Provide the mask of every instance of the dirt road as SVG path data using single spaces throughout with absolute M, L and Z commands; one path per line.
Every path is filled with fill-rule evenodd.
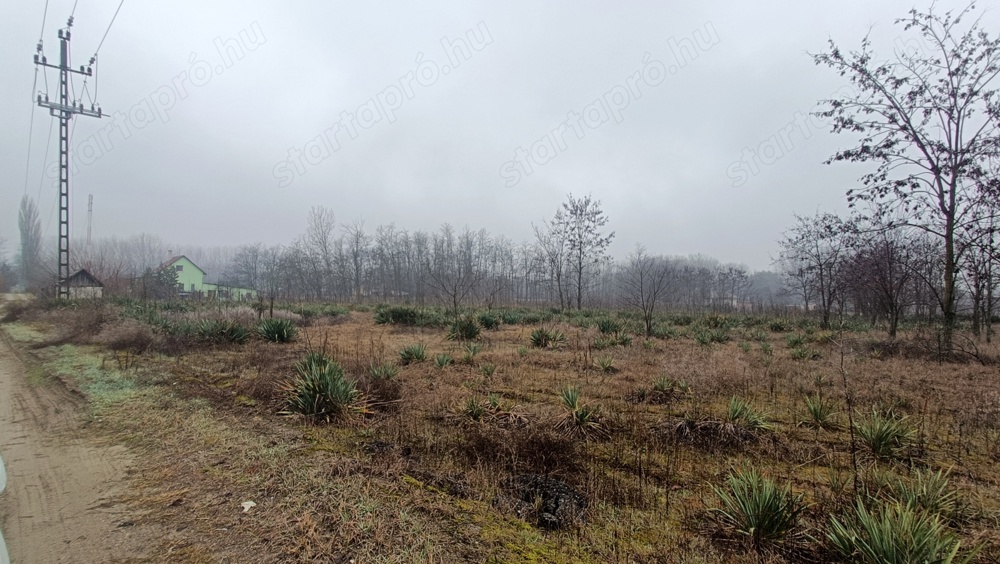
M 141 560 L 141 542 L 128 526 L 119 526 L 128 519 L 120 502 L 128 459 L 122 447 L 104 446 L 81 430 L 83 411 L 82 400 L 57 381 L 27 379 L 24 363 L 0 330 L 0 454 L 6 469 L 6 490 L 0 494 L 0 526 L 12 564 L 74 562 L 79 563 Z

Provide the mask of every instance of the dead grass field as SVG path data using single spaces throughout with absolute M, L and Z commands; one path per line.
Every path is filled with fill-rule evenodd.
M 855 495 L 878 496 L 893 479 L 910 480 L 917 469 L 946 470 L 963 503 L 963 517 L 948 525 L 962 536 L 962 547 L 982 546 L 974 562 L 1000 561 L 1000 371 L 995 363 L 939 362 L 906 354 L 877 353 L 877 333 L 778 332 L 733 327 L 724 343 L 699 344 L 683 326 L 674 338 L 645 340 L 594 350 L 600 331 L 563 322 L 503 326 L 480 334 L 478 351 L 468 359 L 464 343 L 446 340 L 444 329 L 376 325 L 370 312 L 353 312 L 329 324 L 304 327 L 295 343 L 172 347 L 156 353 L 143 336 L 127 339 L 113 313 L 92 318 L 84 336 L 60 334 L 60 327 L 79 332 L 91 314 L 68 310 L 34 313 L 6 327 L 54 372 L 75 379 L 94 404 L 93 423 L 137 451 L 144 470 L 134 475 L 135 505 L 145 522 L 168 531 L 156 553 L 165 561 L 494 562 L 761 562 L 829 561 L 832 557 L 825 534 L 830 516 L 853 506 Z M 750 464 L 802 496 L 807 504 L 792 539 L 755 550 L 718 519 L 716 492 L 730 472 Z M 368 413 L 326 424 L 287 414 L 284 387 L 295 375 L 293 365 L 309 351 L 325 351 L 369 392 Z M 848 401 L 856 424 L 875 410 L 905 421 L 915 435 L 895 456 L 879 459 L 852 445 Z M 566 415 L 558 394 L 573 385 L 586 405 L 600 407 L 597 433 L 570 433 L 559 427 Z M 425 344 L 428 360 L 401 366 L 392 387 L 365 388 L 370 365 L 396 362 L 403 346 Z M 733 397 L 746 400 L 766 417 L 766 429 L 748 430 L 725 419 Z M 834 408 L 827 430 L 807 426 L 806 395 L 821 396 Z M 559 348 L 532 348 L 529 335 L 538 325 L 563 331 L 567 341 Z M 573 502 L 552 516 L 548 489 Z M 982 359 L 1000 357 L 997 347 L 980 345 Z M 679 383 L 669 391 L 653 389 L 661 377 Z M 455 361 L 439 368 L 434 357 L 445 352 Z

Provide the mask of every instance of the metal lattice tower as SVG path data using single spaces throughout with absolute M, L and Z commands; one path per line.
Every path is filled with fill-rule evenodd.
M 60 41 L 60 60 L 58 65 L 48 63 L 45 56 L 41 54 L 41 43 L 34 58 L 34 64 L 59 70 L 60 78 L 59 103 L 50 102 L 47 95 L 38 95 L 37 102 L 40 107 L 48 108 L 51 116 L 58 118 L 60 123 L 59 210 L 58 281 L 58 298 L 69 298 L 68 279 L 70 275 L 69 189 L 70 171 L 69 146 L 69 124 L 74 114 L 102 118 L 101 109 L 93 105 L 88 109 L 84 108 L 83 103 L 70 99 L 69 88 L 70 72 L 88 77 L 93 75 L 92 65 L 94 60 L 86 67 L 75 69 L 70 68 L 69 54 L 70 30 L 73 20 L 70 16 L 66 28 L 58 30 L 58 37 Z

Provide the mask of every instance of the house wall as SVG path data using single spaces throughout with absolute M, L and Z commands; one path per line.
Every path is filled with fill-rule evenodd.
M 71 286 L 69 289 L 69 297 L 72 299 L 95 299 L 103 297 L 103 288 L 98 286 L 85 286 L 75 287 Z
M 202 291 L 204 277 L 205 273 L 186 257 L 182 257 L 169 266 L 176 272 L 178 285 L 182 287 L 182 292 L 191 292 Z M 180 266 L 180 270 L 176 269 Z

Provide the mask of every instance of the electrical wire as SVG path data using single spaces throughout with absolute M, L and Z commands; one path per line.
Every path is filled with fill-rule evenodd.
M 75 12 L 78 2 L 78 0 L 75 0 L 71 11 L 70 18 L 72 19 L 74 16 Z
M 30 161 L 33 133 L 33 124 L 35 112 L 35 90 L 37 83 L 38 68 L 36 65 L 32 90 L 32 94 L 31 105 L 32 103 L 29 125 L 26 162 L 24 180 L 24 195 L 27 195 L 29 176 Z
M 125 0 L 121 0 L 119 5 L 114 14 L 111 21 L 100 42 L 96 50 L 95 51 L 94 56 L 96 57 L 114 22 Z

